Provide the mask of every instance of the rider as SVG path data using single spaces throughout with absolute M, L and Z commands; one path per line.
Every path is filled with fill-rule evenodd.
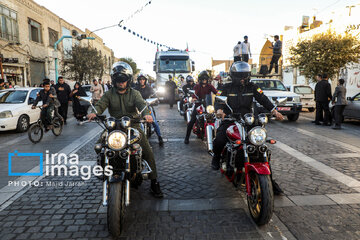
M 133 77 L 133 71 L 129 64 L 122 62 L 117 62 L 112 65 L 111 76 L 113 87 L 103 95 L 101 99 L 96 104 L 95 108 L 98 114 L 101 114 L 108 108 L 110 115 L 118 119 L 124 116 L 130 116 L 134 117 L 138 115 L 137 111 L 145 108 L 146 104 L 140 93 L 136 90 L 130 87 L 130 83 Z M 149 143 L 146 137 L 142 137 L 139 143 L 141 145 L 143 152 L 143 156 L 148 162 L 152 170 L 151 174 L 149 174 L 149 179 L 151 179 L 151 185 L 150 189 L 154 196 L 159 198 L 163 197 L 159 182 L 157 180 L 157 174 L 154 156 Z M 147 108 L 142 112 L 142 116 L 146 119 L 147 122 L 153 122 L 153 119 L 150 114 L 150 112 Z M 97 115 L 93 112 L 87 115 L 89 120 L 94 119 Z M 141 135 L 145 136 L 143 132 L 138 124 L 134 124 L 133 127 L 140 131 Z
M 207 82 L 210 78 L 210 77 L 207 71 L 203 71 L 199 73 L 198 78 L 199 83 L 194 86 L 195 93 L 198 98 L 202 100 L 206 100 L 206 97 L 212 92 L 216 95 L 217 91 L 212 85 Z M 189 144 L 189 139 L 193 126 L 196 121 L 196 113 L 197 115 L 196 108 L 196 104 L 193 113 L 192 111 L 191 119 L 187 126 L 187 130 L 186 135 L 184 142 L 185 144 Z
M 154 91 L 147 83 L 147 77 L 143 74 L 140 73 L 137 78 L 137 80 L 138 84 L 136 85 L 135 89 L 139 91 L 141 95 L 145 100 L 149 98 L 156 93 Z M 160 128 L 154 114 L 154 111 L 151 111 L 151 115 L 154 121 L 152 122 L 155 131 L 158 136 L 159 145 L 162 146 L 163 146 L 163 140 L 161 135 Z
M 42 101 L 43 105 L 42 106 L 40 118 L 43 123 L 45 127 L 45 131 L 51 130 L 52 126 L 51 124 L 52 120 L 52 112 L 54 111 L 56 95 L 56 91 L 54 87 L 50 87 L 50 80 L 48 79 L 44 79 L 43 84 L 43 88 L 38 94 L 31 108 L 35 109 L 39 101 Z
M 190 75 L 189 74 L 186 78 L 186 83 L 182 88 L 183 92 L 185 96 L 188 94 L 189 94 L 189 90 L 193 90 L 194 86 L 195 86 L 193 77 Z M 185 97 L 181 98 L 180 103 L 180 109 L 182 115 L 184 112 L 184 98 Z
M 283 115 L 276 110 L 276 108 L 264 94 L 262 90 L 255 84 L 249 81 L 251 74 L 251 69 L 248 63 L 239 61 L 232 64 L 230 68 L 230 77 L 232 82 L 224 85 L 221 96 L 228 96 L 228 105 L 232 108 L 234 113 L 240 113 L 242 116 L 247 113 L 250 113 L 253 105 L 253 98 L 262 105 L 280 120 L 283 120 Z M 213 151 L 214 155 L 212 161 L 212 169 L 217 171 L 220 167 L 220 159 L 221 153 L 228 140 L 226 136 L 226 130 L 232 123 L 228 121 L 223 121 L 217 131 L 213 144 Z M 223 104 L 216 104 L 215 107 L 217 110 L 217 115 L 221 115 L 223 117 L 231 111 Z M 274 193 L 281 193 L 282 191 L 277 184 L 274 184 Z

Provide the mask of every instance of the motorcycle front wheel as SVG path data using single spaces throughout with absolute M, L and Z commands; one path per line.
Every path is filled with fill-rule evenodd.
M 41 138 L 42 140 L 44 130 L 43 129 L 38 123 L 36 123 L 32 125 L 31 126 L 28 130 L 28 136 L 31 142 L 35 143 L 35 144 L 41 141 Z
M 110 183 L 109 188 L 108 196 L 107 217 L 107 221 L 108 229 L 110 233 L 113 237 L 118 238 L 120 235 L 123 229 L 125 214 L 125 184 L 122 182 L 117 182 L 115 183 Z
M 250 214 L 255 223 L 260 226 L 268 223 L 272 217 L 274 206 L 274 200 L 273 189 L 270 177 L 270 175 L 260 175 L 255 172 L 251 172 L 249 178 L 250 176 L 251 192 L 251 196 L 247 196 L 247 201 Z

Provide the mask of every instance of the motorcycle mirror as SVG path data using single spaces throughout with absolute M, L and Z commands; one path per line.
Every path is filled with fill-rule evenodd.
M 150 105 L 153 104 L 158 101 L 158 98 L 149 98 L 147 100 L 146 98 L 146 102 Z
M 82 97 L 79 97 L 79 100 L 82 101 L 91 102 L 92 99 L 89 100 Z
M 283 99 L 278 99 L 274 102 L 277 104 L 284 104 L 287 100 L 287 98 L 281 98 Z

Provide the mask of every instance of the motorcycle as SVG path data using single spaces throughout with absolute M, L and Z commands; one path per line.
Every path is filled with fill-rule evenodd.
M 144 132 L 147 138 L 149 139 L 154 132 L 154 129 L 152 123 L 145 122 L 140 124 L 142 129 Z M 149 98 L 145 100 L 148 108 L 149 108 L 150 111 L 154 113 L 155 118 L 156 118 L 156 114 L 154 108 L 152 107 L 158 103 L 158 98 Z
M 230 115 L 223 119 L 223 121 L 230 121 L 230 124 L 226 131 L 226 135 L 229 141 L 225 146 L 221 154 L 220 167 L 221 174 L 225 175 L 228 181 L 232 183 L 236 188 L 241 189 L 245 186 L 249 211 L 252 218 L 257 225 L 263 225 L 268 223 L 272 217 L 274 206 L 274 199 L 270 168 L 269 163 L 271 152 L 265 143 L 275 144 L 277 142 L 272 139 L 267 139 L 267 134 L 265 126 L 268 122 L 268 117 L 264 114 L 259 114 L 256 121 L 254 114 L 251 113 L 245 114 L 243 118 L 237 114 L 234 114 L 232 109 L 227 103 L 227 97 L 221 96 L 216 96 L 216 98 L 224 103 L 232 111 Z
M 181 88 L 181 90 L 178 90 L 183 93 L 182 101 L 183 103 L 182 107 L 181 105 L 181 101 L 178 101 L 178 110 L 181 116 L 183 116 L 185 121 L 189 122 L 191 118 L 191 109 L 193 105 L 192 100 L 191 94 L 190 93 L 186 93 L 186 95 Z
M 137 129 L 130 127 L 135 123 L 144 123 L 146 120 L 139 120 L 126 116 L 119 119 L 102 115 L 97 115 L 95 120 L 104 130 L 101 136 L 101 143 L 95 144 L 95 149 L 98 155 L 97 160 L 99 165 L 106 169 L 107 166 L 111 166 L 113 171 L 112 175 L 103 174 L 102 178 L 103 184 L 102 205 L 107 207 L 107 222 L 109 232 L 116 238 L 120 236 L 123 228 L 126 208 L 130 203 L 130 184 L 135 187 L 140 186 L 143 180 L 147 179 L 152 170 L 146 160 L 142 158 L 142 147 L 137 143 L 141 137 L 140 133 Z M 83 99 L 81 100 L 90 102 L 92 108 L 96 110 L 90 101 Z M 139 112 L 139 116 L 147 107 L 147 106 Z

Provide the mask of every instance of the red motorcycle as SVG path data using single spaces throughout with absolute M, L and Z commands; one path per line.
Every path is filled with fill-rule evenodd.
M 265 114 L 259 114 L 256 121 L 254 114 L 245 114 L 243 119 L 241 116 L 234 114 L 231 108 L 227 103 L 227 97 L 217 95 L 217 99 L 225 103 L 232 113 L 223 120 L 229 122 L 226 134 L 229 141 L 224 148 L 221 155 L 220 166 L 221 173 L 225 175 L 229 182 L 232 182 L 235 187 L 246 190 L 248 206 L 251 216 L 257 225 L 263 225 L 268 223 L 272 217 L 274 206 L 274 199 L 269 162 L 271 153 L 265 143 L 275 144 L 276 140 L 267 140 L 267 133 L 265 126 L 269 120 Z

